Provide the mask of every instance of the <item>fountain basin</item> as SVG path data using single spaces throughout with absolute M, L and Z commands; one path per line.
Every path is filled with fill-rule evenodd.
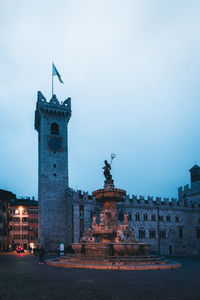
M 110 254 L 111 250 L 111 248 L 110 244 L 106 243 L 86 243 L 85 245 L 84 243 L 84 248 L 86 256 L 102 256 L 106 257 Z
M 139 251 L 140 245 L 137 243 L 112 243 L 112 247 L 113 249 L 114 255 L 119 256 L 130 256 L 137 255 L 137 254 Z
M 126 256 L 145 255 L 149 255 L 150 245 L 151 244 L 143 243 L 126 243 L 122 242 L 124 243 L 74 243 L 73 242 L 72 247 L 76 255 L 97 256 L 102 256 L 106 257 L 113 254 L 117 256 Z
M 126 191 L 121 189 L 113 188 L 108 188 L 110 189 L 103 188 L 105 189 L 100 189 L 93 192 L 93 196 L 94 196 L 96 201 L 103 202 L 110 201 L 119 202 L 117 201 L 123 202 L 126 194 Z

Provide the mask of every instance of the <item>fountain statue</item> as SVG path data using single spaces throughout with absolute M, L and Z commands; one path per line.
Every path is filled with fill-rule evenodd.
M 128 215 L 124 214 L 124 221 L 121 225 L 117 218 L 117 211 L 116 202 L 123 202 L 126 194 L 125 190 L 115 188 L 111 173 L 111 164 L 116 155 L 112 153 L 110 165 L 107 160 L 104 161 L 105 165 L 102 169 L 104 170 L 105 181 L 104 182 L 104 188 L 94 191 L 93 194 L 96 200 L 104 205 L 99 217 L 99 223 L 97 223 L 97 216 L 93 215 L 92 223 L 90 227 L 86 229 L 84 234 L 79 243 L 71 244 L 76 254 L 90 256 L 130 256 L 139 254 L 143 255 L 147 255 L 149 251 L 150 245 L 146 243 L 140 243 L 136 240 L 134 230 L 129 224 L 128 219 Z

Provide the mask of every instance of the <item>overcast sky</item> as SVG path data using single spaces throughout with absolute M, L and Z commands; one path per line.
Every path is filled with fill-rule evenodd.
M 117 187 L 126 189 L 129 194 L 169 197 L 177 197 L 177 186 L 189 183 L 189 169 L 196 163 L 200 163 L 200 49 L 200 1 L 168 0 L 74 0 L 40 1 L 0 0 L 0 129 L 0 188 L 9 190 L 20 196 L 37 196 L 37 172 L 38 168 L 37 133 L 34 129 L 34 115 L 37 93 L 40 89 L 48 100 L 51 96 L 51 63 L 54 62 L 64 81 L 64 86 L 55 79 L 55 93 L 60 101 L 72 97 L 72 117 L 69 124 L 69 181 L 72 188 L 91 192 L 103 186 L 103 177 L 102 168 L 104 159 L 110 159 L 111 151 L 117 155 L 113 163 L 112 173 Z

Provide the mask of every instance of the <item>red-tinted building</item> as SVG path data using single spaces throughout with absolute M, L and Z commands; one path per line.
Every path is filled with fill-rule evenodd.
M 38 240 L 38 201 L 29 198 L 27 199 L 15 199 L 11 200 L 9 210 L 9 235 L 10 243 L 12 250 L 13 250 L 20 246 L 25 250 L 31 249 L 35 248 Z
M 14 194 L 11 192 L 4 190 L 0 189 L 0 251 L 4 251 L 9 250 L 9 229 L 8 231 L 9 225 L 9 208 L 10 202 L 11 200 L 16 198 L 15 194 Z

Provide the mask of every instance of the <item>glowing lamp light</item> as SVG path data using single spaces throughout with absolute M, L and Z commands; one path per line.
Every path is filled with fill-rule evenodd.
M 19 212 L 16 208 L 15 213 L 15 214 L 19 214 Z

